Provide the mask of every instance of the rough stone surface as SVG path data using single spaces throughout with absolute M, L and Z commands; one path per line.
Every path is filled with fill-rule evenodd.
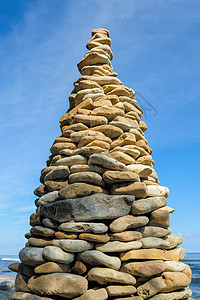
M 87 197 L 83 197 L 75 199 L 68 199 L 60 201 L 47 205 L 43 206 L 41 209 L 40 214 L 53 220 L 60 222 L 64 222 L 72 220 L 77 221 L 101 220 L 104 219 L 114 219 L 118 217 L 126 215 L 130 212 L 131 206 L 134 200 L 134 196 L 129 195 L 117 196 L 102 194 L 95 194 Z
M 135 276 L 149 277 L 157 275 L 165 271 L 166 270 L 166 266 L 164 262 L 162 261 L 153 261 L 149 260 L 151 261 L 136 262 L 124 263 L 121 268 L 121 271 L 131 274 Z
M 73 222 L 71 223 L 63 223 L 59 226 L 59 230 L 60 229 L 67 232 L 87 232 L 100 233 L 104 233 L 108 231 L 108 227 L 105 224 L 101 223 L 95 223 L 77 222 Z
M 75 198 L 81 197 L 88 196 L 95 193 L 103 193 L 103 189 L 101 187 L 79 182 L 77 183 L 75 183 L 71 184 L 65 188 L 64 188 L 59 191 L 59 195 L 62 199 Z
M 19 257 L 22 262 L 28 265 L 32 266 L 36 266 L 45 262 L 45 260 L 43 256 L 43 248 L 31 247 L 24 247 L 19 253 Z
M 164 289 L 166 287 L 165 280 L 161 277 L 158 277 L 154 278 L 144 284 L 139 286 L 137 289 L 137 293 L 145 299 L 150 298 L 152 296 L 153 296 Z
M 43 257 L 47 259 L 45 260 L 53 261 L 61 263 L 69 264 L 70 263 L 74 260 L 74 254 L 72 253 L 68 253 L 64 251 L 59 247 L 51 246 L 47 246 L 43 249 L 40 250 L 44 250 L 42 252 Z
M 149 220 L 146 216 L 136 217 L 129 215 L 127 215 L 114 220 L 110 225 L 110 230 L 113 232 L 121 232 L 126 230 L 127 229 L 133 228 L 137 228 L 142 226 L 148 223 L 149 221 Z
M 167 203 L 167 201 L 165 197 L 149 197 L 145 199 L 140 199 L 134 202 L 132 206 L 132 214 L 134 215 L 138 215 L 148 213 L 152 211 L 162 207 L 166 205 Z

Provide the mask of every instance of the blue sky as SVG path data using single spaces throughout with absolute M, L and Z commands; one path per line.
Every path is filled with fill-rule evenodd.
M 0 183 L 0 254 L 16 254 L 25 244 L 24 233 L 29 230 L 29 216 L 34 210 L 34 196 L 33 191 L 39 184 L 40 170 L 45 166 L 45 162 L 50 153 L 49 149 L 55 138 L 59 133 L 59 119 L 68 108 L 68 97 L 73 87 L 73 82 L 80 77 L 76 65 L 86 52 L 85 46 L 90 37 L 93 28 L 104 27 L 110 31 L 114 56 L 113 65 L 123 83 L 137 92 L 138 98 L 145 107 L 146 115 L 145 120 L 148 126 L 146 136 L 153 151 L 153 156 L 161 184 L 170 188 L 168 204 L 176 209 L 171 218 L 171 226 L 173 233 L 182 235 L 184 239 L 183 245 L 187 251 L 200 252 L 200 224 L 199 220 L 200 202 L 199 198 L 200 138 L 199 122 L 200 108 L 200 50 L 200 2 L 196 0 L 151 0 L 107 0 L 81 0 L 77 1 L 45 0 L 41 1 L 33 0 L 0 0 L 0 59 L 1 63 L 0 100 L 0 132 L 1 136 L 0 159 L 1 178 Z M 150 105 L 158 111 L 155 117 Z

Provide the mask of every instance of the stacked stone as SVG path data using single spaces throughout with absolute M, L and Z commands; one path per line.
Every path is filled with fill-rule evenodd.
M 37 208 L 30 218 L 31 231 L 25 235 L 29 242 L 20 252 L 21 263 L 10 265 L 11 269 L 18 272 L 16 279 L 16 292 L 12 295 L 12 300 L 31 299 L 94 299 L 98 300 L 111 299 L 146 299 L 157 300 L 190 299 L 191 293 L 189 286 L 191 279 L 191 271 L 189 266 L 180 261 L 185 257 L 185 250 L 179 246 L 182 242 L 182 238 L 173 236 L 169 227 L 170 215 L 174 210 L 167 206 L 168 188 L 159 185 L 158 177 L 153 167 L 152 150 L 149 146 L 144 134 L 147 127 L 142 118 L 142 109 L 138 106 L 133 90 L 123 85 L 112 68 L 111 61 L 113 56 L 110 46 L 109 32 L 105 29 L 95 29 L 86 47 L 89 50 L 77 66 L 82 76 L 74 84 L 74 88 L 69 98 L 70 108 L 60 119 L 62 133 L 56 138 L 50 150 L 52 154 L 47 161 L 47 167 L 41 170 L 41 184 L 34 192 L 38 198 L 35 202 Z

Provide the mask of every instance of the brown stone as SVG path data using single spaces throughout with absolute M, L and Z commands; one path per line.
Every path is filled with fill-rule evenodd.
M 122 163 L 126 164 L 126 165 L 130 164 L 134 164 L 135 162 L 135 160 L 130 156 L 129 155 L 119 151 L 114 151 L 116 152 L 112 152 L 108 154 L 108 156 L 117 160 Z
M 120 135 L 118 139 L 117 139 L 111 143 L 111 149 L 112 149 L 119 146 L 121 147 L 127 145 L 134 145 L 136 141 L 135 136 L 134 134 L 127 132 L 128 133 L 124 133 Z
M 50 261 L 38 266 L 33 271 L 37 274 L 41 274 L 58 273 L 66 273 L 71 271 L 71 267 L 70 264 L 63 264 L 55 262 L 50 262 Z
M 105 186 L 105 183 L 102 178 L 98 173 L 92 172 L 78 172 L 70 175 L 68 179 L 70 183 L 83 182 L 90 184 L 97 185 L 103 187 Z
M 15 286 L 18 291 L 29 292 L 30 290 L 28 286 L 28 283 L 29 277 L 26 276 L 22 274 L 18 273 L 15 280 Z
M 95 146 L 100 147 L 100 148 L 109 150 L 110 148 L 110 144 L 106 142 L 98 140 L 95 140 L 91 142 L 86 145 L 86 147 L 93 147 Z
M 30 219 L 30 226 L 35 226 L 40 225 L 38 226 L 42 225 L 42 223 L 40 219 L 40 215 L 36 213 L 32 213 L 34 214 L 31 214 Z
M 105 142 L 109 144 L 113 141 L 112 140 L 104 135 L 100 135 L 98 136 L 83 136 L 80 141 L 78 145 L 78 148 L 83 147 L 94 141 L 101 141 Z
M 106 289 L 107 291 L 109 296 L 126 296 L 130 295 L 135 294 L 137 290 L 136 289 L 134 286 L 130 285 L 121 286 L 117 285 L 109 285 L 111 286 L 107 286 Z
M 120 109 L 115 107 L 111 107 L 103 106 L 104 107 L 100 107 L 95 109 L 91 112 L 91 115 L 96 116 L 102 116 L 106 117 L 109 121 L 113 120 L 116 116 L 122 116 L 124 115 L 124 111 Z
M 150 280 L 144 284 L 139 286 L 137 289 L 137 293 L 145 299 L 150 298 L 152 296 L 153 296 L 163 290 L 166 286 L 164 279 L 161 277 L 157 277 Z
M 166 287 L 162 289 L 162 292 L 170 292 L 174 291 L 187 287 L 190 283 L 190 281 L 187 275 L 182 272 L 165 272 L 162 274 L 162 278 L 164 279 L 166 286 Z
M 139 175 L 129 171 L 107 171 L 103 174 L 103 178 L 106 183 L 111 184 L 123 182 L 136 182 L 140 180 Z
M 128 216 L 123 216 L 116 219 L 110 224 L 110 230 L 113 232 L 121 232 L 131 228 L 137 228 L 143 226 L 143 224 L 147 224 L 149 221 L 149 220 L 146 216 L 136 217 L 135 217 L 131 215 L 126 215 Z
M 111 189 L 111 194 L 120 195 L 126 194 L 127 195 L 133 195 L 137 198 L 145 198 L 147 195 L 147 189 L 145 184 L 141 182 L 136 182 L 134 183 L 129 183 L 131 184 L 125 183 L 121 183 L 113 184 L 112 188 Z
M 149 260 L 151 261 L 136 262 L 124 263 L 122 267 L 121 266 L 121 271 L 134 275 L 134 276 L 149 277 L 157 275 L 165 271 L 166 267 L 166 265 L 161 261 L 153 261 Z
M 91 184 L 81 183 L 77 182 L 79 183 L 75 183 L 71 184 L 67 187 L 59 191 L 59 196 L 63 199 L 71 198 L 75 198 L 79 197 L 88 196 L 95 193 L 103 193 L 103 189 L 101 187 L 92 185 Z
M 123 133 L 122 129 L 119 128 L 115 126 L 111 125 L 99 125 L 101 126 L 96 126 L 90 129 L 92 130 L 103 133 L 106 136 L 112 139 L 116 138 L 122 134 Z
M 45 190 L 45 185 L 41 185 L 39 186 L 34 190 L 34 194 L 39 197 L 40 197 L 47 193 L 46 188 Z
M 60 231 L 56 231 L 58 232 L 55 232 L 55 237 L 58 239 L 76 239 L 77 238 L 77 234 L 73 233 L 65 233 Z
M 87 268 L 83 262 L 76 260 L 76 261 L 72 269 L 73 272 L 79 275 L 83 275 L 85 272 L 86 274 Z
M 73 150 L 77 148 L 76 147 L 73 143 L 56 143 L 58 144 L 54 144 L 50 149 L 51 153 L 54 155 L 60 154 L 59 153 L 60 151 L 64 149 L 69 149 Z
M 110 236 L 110 240 L 113 241 L 113 240 L 126 242 L 131 241 L 133 241 L 138 240 L 142 238 L 142 234 L 140 232 L 134 231 L 123 231 L 125 232 L 115 233 Z
M 82 233 L 79 235 L 79 239 L 81 239 L 91 242 L 101 243 L 105 243 L 109 241 L 110 239 L 111 238 L 107 235 L 97 234 L 86 233 Z
M 165 210 L 162 210 L 158 209 L 151 212 L 151 213 L 149 225 L 152 226 L 156 226 L 166 228 L 168 228 L 170 224 L 170 219 L 169 212 Z
M 104 125 L 108 123 L 108 119 L 106 117 L 102 116 L 98 116 L 86 115 L 76 114 L 74 117 L 72 122 L 74 123 L 79 122 L 81 122 L 86 125 L 90 127 L 92 127 L 100 125 Z
M 68 186 L 68 184 L 69 186 L 68 181 L 61 182 L 57 181 L 52 181 L 49 180 L 45 181 L 45 186 L 46 188 L 49 192 L 56 191 L 60 190 Z

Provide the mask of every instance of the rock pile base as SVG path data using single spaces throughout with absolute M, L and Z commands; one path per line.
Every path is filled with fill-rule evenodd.
M 12 296 L 12 300 L 61 299 L 65 298 L 79 300 L 130 299 L 141 300 L 145 299 L 158 300 L 190 299 L 191 293 L 189 286 L 191 279 L 191 268 L 182 262 L 186 253 L 181 246 L 182 238 L 173 236 L 170 227 L 170 215 L 174 210 L 167 206 L 168 188 L 160 185 L 151 154 L 152 150 L 149 146 L 144 134 L 147 127 L 142 118 L 142 109 L 138 106 L 133 90 L 123 85 L 113 70 L 111 63 L 113 55 L 110 48 L 111 42 L 108 31 L 104 29 L 95 29 L 86 47 L 89 50 L 77 66 L 82 76 L 74 83 L 74 88 L 69 98 L 70 108 L 60 119 L 61 133 L 55 140 L 51 148 L 51 154 L 47 161 L 47 167 L 41 170 L 41 184 L 34 192 L 36 196 L 36 212 L 30 216 L 31 231 L 25 235 L 28 240 L 25 246 L 19 253 L 21 263 L 9 265 L 11 270 L 18 272 L 16 279 L 16 291 Z

